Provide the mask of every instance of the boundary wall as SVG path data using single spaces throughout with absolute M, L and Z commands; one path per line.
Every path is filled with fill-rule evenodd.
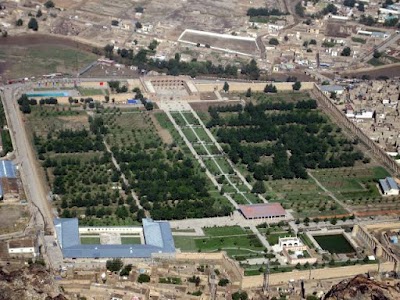
M 396 174 L 400 174 L 400 166 L 381 148 L 373 141 L 359 128 L 342 113 L 330 100 L 320 89 L 315 83 L 313 90 L 313 94 L 315 95 L 319 105 L 333 118 L 336 120 L 339 126 L 344 127 L 348 129 L 360 139 L 360 141 L 372 151 L 374 156 L 379 159 L 382 163 L 394 173 Z

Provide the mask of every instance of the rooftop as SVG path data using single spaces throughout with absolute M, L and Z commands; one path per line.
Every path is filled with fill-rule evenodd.
M 16 178 L 16 172 L 14 164 L 11 161 L 7 160 L 1 160 L 0 163 L 0 178 L 5 178 L 3 177 L 12 178 Z
M 72 219 L 63 218 L 54 220 L 57 236 L 64 258 L 150 258 L 153 253 L 175 253 L 175 248 L 172 233 L 168 222 L 160 221 L 154 221 L 150 219 L 143 219 L 143 230 L 145 238 L 145 244 L 123 244 L 104 245 L 100 244 L 82 245 L 80 241 L 78 219 L 74 218 Z
M 344 91 L 344 87 L 343 86 L 335 85 L 323 85 L 320 87 L 321 91 L 326 92 L 331 92 Z
M 384 179 L 380 179 L 379 182 L 383 190 L 383 191 L 398 190 L 399 188 L 396 182 L 393 178 L 394 177 L 387 177 Z
M 13 240 L 9 242 L 9 248 L 17 248 L 34 247 L 35 245 L 34 240 L 32 239 L 24 239 L 22 240 Z
M 263 204 L 241 205 L 239 205 L 239 209 L 245 217 L 246 218 L 255 218 L 272 217 L 276 217 L 285 216 L 286 212 L 282 206 L 278 203 L 263 203 Z

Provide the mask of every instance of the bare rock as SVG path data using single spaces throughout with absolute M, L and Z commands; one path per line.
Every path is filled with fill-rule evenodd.
M 363 275 L 358 275 L 352 279 L 348 280 L 344 280 L 332 287 L 330 291 L 325 295 L 324 300 L 395 300 L 400 299 L 400 285 L 391 286 L 383 282 L 381 282 L 370 279 Z

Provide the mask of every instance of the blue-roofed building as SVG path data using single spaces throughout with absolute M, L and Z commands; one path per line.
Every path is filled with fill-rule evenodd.
M 16 170 L 15 166 L 11 161 L 7 160 L 0 160 L 0 178 L 16 178 Z
M 141 100 L 137 99 L 128 99 L 127 102 L 127 104 L 138 105 L 142 105 L 142 104 Z
M 64 258 L 151 258 L 153 254 L 175 254 L 175 248 L 171 230 L 168 222 L 162 221 L 154 221 L 148 218 L 143 220 L 143 232 L 145 239 L 145 244 L 100 244 L 82 245 L 80 240 L 78 219 L 74 218 L 70 219 L 64 218 L 54 220 L 56 232 L 56 236 L 63 254 Z M 104 227 L 101 231 L 107 231 Z M 110 231 L 113 229 L 111 226 Z
M 397 183 L 394 179 L 393 177 L 387 177 L 384 179 L 380 179 L 379 182 L 380 187 L 383 195 L 388 196 L 400 195 L 399 194 L 399 187 Z

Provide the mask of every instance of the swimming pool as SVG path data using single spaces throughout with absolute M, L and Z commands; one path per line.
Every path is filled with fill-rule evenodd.
M 68 92 L 62 91 L 52 92 L 54 91 L 49 91 L 47 92 L 34 92 L 26 93 L 27 97 L 30 98 L 41 98 L 58 97 L 68 97 L 70 94 Z

